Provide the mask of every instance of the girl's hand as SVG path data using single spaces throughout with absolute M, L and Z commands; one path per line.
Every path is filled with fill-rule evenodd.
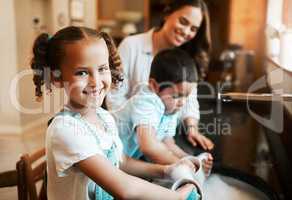
M 201 166 L 197 166 L 199 165 L 198 160 L 201 160 L 202 167 L 206 177 L 208 177 L 210 174 L 211 170 L 213 166 L 213 158 L 211 154 L 206 152 L 204 153 L 199 154 L 201 155 L 195 156 L 186 156 L 185 158 L 189 159 L 192 163 L 193 162 L 197 169 Z
M 169 178 L 175 181 L 182 178 L 191 179 L 192 177 L 192 173 L 196 170 L 196 166 L 195 165 L 190 159 L 186 158 L 182 158 L 177 162 L 171 165 L 168 165 L 166 168 L 164 173 L 166 178 Z
M 204 172 L 205 172 L 206 176 L 209 176 L 212 168 L 213 166 L 213 158 L 211 154 L 209 153 L 206 154 L 206 159 L 204 159 L 202 160 Z

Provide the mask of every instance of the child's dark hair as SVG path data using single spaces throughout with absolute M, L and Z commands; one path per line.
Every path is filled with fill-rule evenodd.
M 190 82 L 198 82 L 198 76 L 195 62 L 189 55 L 187 52 L 178 48 L 173 49 L 165 50 L 158 53 L 154 58 L 151 65 L 150 78 L 153 78 L 160 86 L 160 91 L 167 87 L 171 84 L 175 84 L 185 82 L 183 81 Z
M 31 67 L 34 72 L 33 81 L 36 87 L 35 93 L 37 97 L 42 97 L 42 91 L 41 87 L 44 83 L 47 89 L 51 90 L 52 80 L 60 80 L 62 75 L 61 73 L 60 66 L 61 65 L 65 55 L 65 45 L 73 43 L 82 40 L 90 39 L 94 38 L 99 39 L 104 39 L 108 49 L 109 53 L 109 65 L 112 76 L 112 82 L 116 85 L 123 80 L 122 74 L 121 63 L 120 59 L 113 41 L 109 35 L 103 32 L 97 32 L 96 30 L 84 27 L 69 26 L 65 28 L 58 31 L 55 35 L 51 36 L 45 33 L 40 34 L 36 39 L 33 46 L 33 57 L 31 61 Z M 53 77 L 50 77 L 52 73 Z

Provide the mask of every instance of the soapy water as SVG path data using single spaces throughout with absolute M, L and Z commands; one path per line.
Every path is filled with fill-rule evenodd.
M 153 182 L 165 187 L 175 190 L 182 184 L 179 183 L 188 180 L 194 181 L 194 186 L 195 184 L 200 195 L 202 193 L 202 200 L 214 200 L 218 199 L 231 200 L 268 200 L 272 198 L 267 195 L 257 188 L 247 183 L 235 178 L 228 176 L 223 175 L 216 173 L 212 174 L 209 176 L 203 171 L 202 164 L 202 160 L 207 159 L 208 154 L 204 153 L 196 157 L 188 157 L 196 164 L 197 168 L 196 172 L 191 171 L 187 166 L 183 165 L 177 167 L 171 174 L 172 180 L 157 180 Z
M 270 198 L 268 197 L 262 192 L 256 188 L 246 183 L 231 177 L 229 177 L 217 174 L 212 174 L 212 175 L 208 177 L 203 186 L 203 199 L 206 200 L 222 199 L 227 200 L 269 200 Z
M 206 180 L 204 183 L 202 190 L 203 196 L 202 200 L 238 200 L 269 200 L 272 198 L 270 198 L 265 194 L 255 187 L 249 184 L 239 180 L 231 177 L 218 174 L 211 174 Z M 174 183 L 168 180 L 157 180 L 153 182 L 155 183 L 168 188 L 172 188 Z

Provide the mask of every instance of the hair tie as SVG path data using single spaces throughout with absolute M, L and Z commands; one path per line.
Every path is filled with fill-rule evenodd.
M 54 37 L 52 35 L 48 35 L 48 41 L 49 41 Z

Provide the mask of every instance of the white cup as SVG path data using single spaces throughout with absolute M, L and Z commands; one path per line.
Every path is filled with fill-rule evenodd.
M 202 194 L 202 189 L 196 181 L 191 179 L 180 179 L 178 180 L 172 185 L 171 190 L 175 191 L 176 190 L 182 186 L 189 183 L 194 185 L 196 187 L 196 191 L 199 195 L 201 198 L 199 199 L 202 199 L 203 193 Z

